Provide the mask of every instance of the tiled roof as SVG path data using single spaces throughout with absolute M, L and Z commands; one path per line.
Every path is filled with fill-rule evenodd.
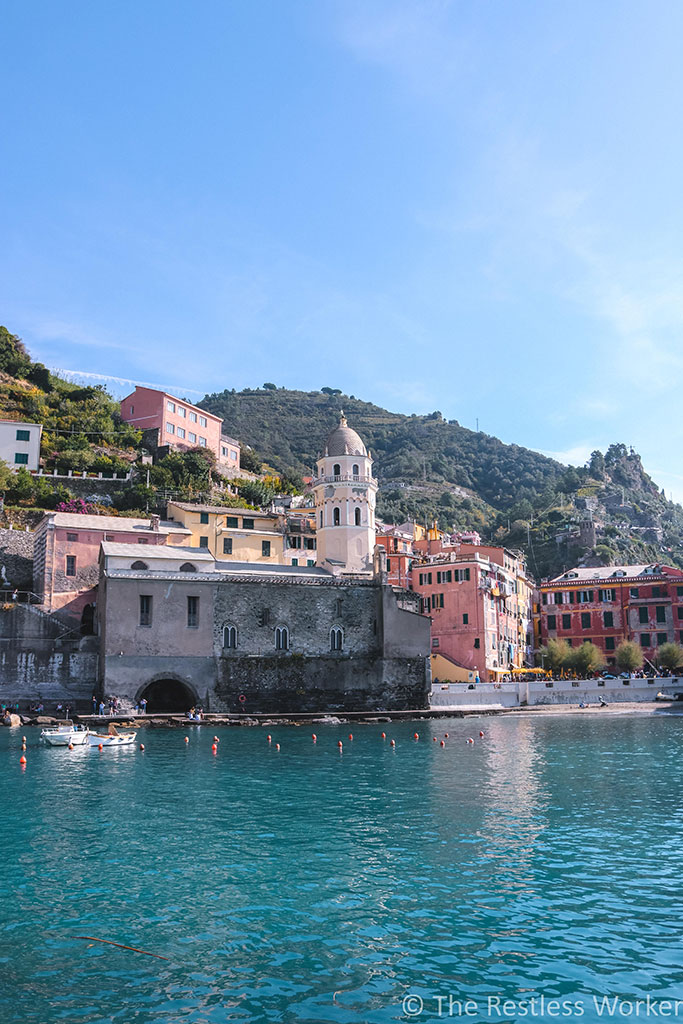
M 83 530 L 97 530 L 113 532 L 139 532 L 147 534 L 162 533 L 162 534 L 175 533 L 191 534 L 190 530 L 177 523 L 164 521 L 160 522 L 158 531 L 152 529 L 149 519 L 70 513 L 57 512 L 47 514 L 55 526 L 73 528 L 79 528 Z
M 197 548 L 175 545 L 157 545 L 144 547 L 136 543 L 134 544 L 102 541 L 101 549 L 105 555 L 139 559 L 151 563 L 154 559 L 175 560 L 182 562 L 190 561 L 194 562 L 201 561 L 214 562 L 214 557 L 210 552 Z
M 656 563 L 647 564 L 580 568 L 574 568 L 548 581 L 549 584 L 586 582 L 605 581 L 612 580 L 616 578 L 640 578 L 653 576 L 660 578 L 670 576 L 683 578 L 683 571 Z

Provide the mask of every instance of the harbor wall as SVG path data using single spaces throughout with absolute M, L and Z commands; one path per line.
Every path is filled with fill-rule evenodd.
M 644 702 L 653 701 L 660 690 L 666 694 L 683 693 L 683 676 L 609 680 L 605 679 L 538 681 L 477 684 L 475 690 L 470 690 L 467 683 L 440 683 L 432 687 L 430 706 L 435 708 L 484 707 L 508 707 L 576 704 L 583 702 L 590 704 L 598 703 L 601 697 L 608 702 Z
M 19 703 L 21 712 L 28 710 L 30 704 L 42 701 L 48 710 L 58 702 L 67 703 L 75 710 L 87 710 L 91 705 L 91 697 L 98 692 L 98 661 L 97 638 L 80 636 L 65 632 L 63 625 L 54 617 L 30 605 L 19 603 L 5 603 L 0 608 L 0 703 L 12 704 Z

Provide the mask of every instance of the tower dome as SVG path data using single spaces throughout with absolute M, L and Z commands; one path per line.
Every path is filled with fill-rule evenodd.
M 356 431 L 349 427 L 343 411 L 341 411 L 339 424 L 328 436 L 325 449 L 325 456 L 330 457 L 349 455 L 367 456 L 367 450 L 362 440 Z

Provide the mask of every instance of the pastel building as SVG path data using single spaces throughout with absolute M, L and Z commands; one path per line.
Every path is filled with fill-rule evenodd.
M 530 662 L 532 654 L 531 611 L 532 584 L 527 576 L 525 563 L 521 555 L 503 548 L 470 544 L 445 544 L 440 540 L 426 540 L 432 550 L 412 563 L 412 589 L 421 596 L 423 613 L 431 616 L 432 654 L 439 653 L 456 665 L 473 672 L 480 681 L 496 681 L 503 675 L 513 675 Z
M 42 424 L 29 423 L 10 420 L 0 420 L 0 460 L 4 461 L 12 471 L 17 471 L 22 467 L 30 471 L 37 471 L 39 467 L 42 430 Z
M 683 643 L 683 570 L 673 567 L 654 563 L 645 565 L 632 565 L 591 568 L 574 568 L 540 585 L 536 606 L 536 646 L 543 646 L 551 639 L 566 640 L 570 646 L 578 646 L 586 640 L 593 643 L 604 653 L 606 665 L 615 665 L 615 650 L 623 640 L 633 640 L 642 648 L 645 659 L 654 664 L 658 647 L 669 642 Z
M 120 406 L 122 419 L 140 430 L 153 432 L 155 446 L 167 446 L 181 450 L 197 447 L 211 449 L 227 475 L 231 469 L 237 476 L 240 468 L 240 449 L 239 442 L 222 434 L 222 419 L 168 393 L 137 385 L 135 391 L 122 400 Z
M 338 426 L 329 434 L 323 455 L 317 462 L 317 475 L 313 482 L 316 514 L 317 564 L 334 573 L 372 573 L 376 531 L 375 514 L 377 483 L 372 474 L 372 459 L 359 435 L 348 424 L 342 411 Z
M 99 576 L 99 555 L 102 542 L 133 544 L 143 557 L 145 547 L 188 544 L 192 533 L 180 524 L 161 522 L 157 515 L 147 519 L 62 513 L 47 513 L 34 533 L 34 568 L 33 589 L 44 611 L 57 613 L 66 622 L 75 626 L 83 623 L 86 627 L 91 623 Z
M 167 521 L 181 525 L 190 535 L 189 546 L 208 552 L 218 560 L 248 563 L 285 565 L 285 517 L 274 513 L 248 509 L 195 504 L 169 501 L 167 505 Z
M 407 523 L 399 526 L 391 525 L 384 525 L 378 529 L 376 536 L 376 544 L 385 550 L 386 556 L 387 579 L 389 584 L 412 590 L 413 535 L 412 524 Z

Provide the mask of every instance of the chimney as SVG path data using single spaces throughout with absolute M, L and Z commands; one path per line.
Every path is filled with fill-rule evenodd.
M 160 516 L 157 514 L 151 514 L 150 519 L 150 529 L 155 532 L 159 532 L 160 520 Z

